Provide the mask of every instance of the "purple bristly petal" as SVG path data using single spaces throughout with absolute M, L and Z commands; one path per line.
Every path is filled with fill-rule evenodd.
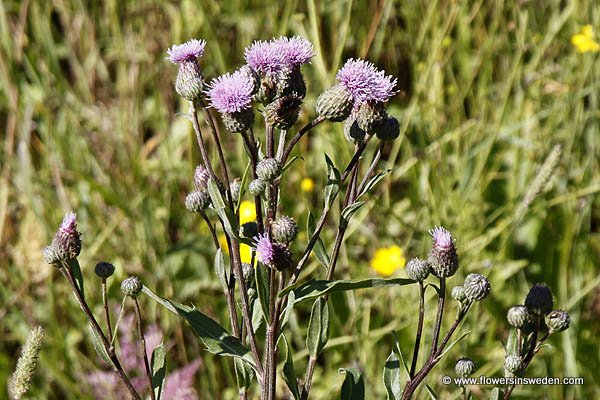
M 261 234 L 256 237 L 255 246 L 257 254 L 257 258 L 260 263 L 267 265 L 272 265 L 274 260 L 274 250 L 273 245 L 271 241 L 268 236 L 264 234 Z
M 451 248 L 454 244 L 454 240 L 450 232 L 443 227 L 435 227 L 434 229 L 430 230 L 429 234 L 430 233 L 433 239 L 435 246 L 441 249 L 447 249 Z
M 283 56 L 283 61 L 290 66 L 298 66 L 309 62 L 314 55 L 314 49 L 312 43 L 306 39 L 298 36 L 295 36 L 291 38 L 282 36 L 283 37 L 273 40 L 274 45 L 277 47 Z
M 287 68 L 287 64 L 284 58 L 284 54 L 273 41 L 255 41 L 245 49 L 245 60 L 254 70 L 261 74 L 279 74 Z
M 250 79 L 248 75 L 239 71 L 237 71 L 232 74 L 227 73 L 213 80 L 208 91 L 210 105 L 222 113 L 234 113 L 250 107 L 254 88 L 254 82 Z
M 169 49 L 167 51 L 168 55 L 167 59 L 169 59 L 172 63 L 176 64 L 185 61 L 195 60 L 202 56 L 205 49 L 206 41 L 204 40 L 192 39 L 180 45 L 174 45 Z
M 391 76 L 386 76 L 384 71 L 377 69 L 371 62 L 359 59 L 349 59 L 336 75 L 337 80 L 343 84 L 353 96 L 355 103 L 355 107 L 366 102 L 385 102 L 396 93 L 395 88 L 397 80 Z

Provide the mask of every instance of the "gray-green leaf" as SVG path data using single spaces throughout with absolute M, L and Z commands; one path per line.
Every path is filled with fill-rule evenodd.
M 152 385 L 156 400 L 160 400 L 162 396 L 166 377 L 166 351 L 164 347 L 163 343 L 161 343 L 153 350 L 151 359 L 152 377 Z
M 341 393 L 340 400 L 365 400 L 365 388 L 364 381 L 361 374 L 360 370 L 356 368 L 341 368 L 338 373 L 343 373 L 346 375 L 341 389 Z
M 270 297 L 269 278 L 269 270 L 267 266 L 261 265 L 257 265 L 255 269 L 256 291 L 257 289 L 258 299 L 259 303 L 260 303 L 264 318 L 264 319 L 268 324 L 269 312 L 269 301 Z
M 329 330 L 329 313 L 327 301 L 320 297 L 314 302 L 312 309 L 308 329 L 306 343 L 311 358 L 316 358 L 320 353 L 328 340 Z
M 387 392 L 388 400 L 397 400 L 401 399 L 402 392 L 401 383 L 400 360 L 394 349 L 392 351 L 386 361 L 383 372 L 383 381 Z
M 300 392 L 297 383 L 297 379 L 294 366 L 293 359 L 289 346 L 288 342 L 284 335 L 281 335 L 284 341 L 286 354 L 285 359 L 286 360 L 283 367 L 284 380 L 295 400 L 301 400 Z
M 329 255 L 328 255 L 323 242 L 320 237 L 318 237 L 313 248 L 313 252 L 320 263 L 326 268 L 327 268 L 330 262 Z M 307 222 L 307 235 L 310 239 L 312 237 L 316 229 L 316 226 L 313 215 L 309 212 Z
M 215 272 L 224 290 L 227 290 L 228 285 L 227 283 L 227 279 L 222 250 L 220 247 L 216 252 L 215 257 L 214 264 Z
M 326 153 L 325 155 L 328 171 L 328 180 L 324 190 L 325 210 L 328 210 L 331 206 L 337 195 L 338 194 L 341 181 L 341 175 L 338 169 L 334 165 Z
M 110 358 L 108 353 L 101 339 L 93 328 L 91 324 L 87 324 L 91 334 L 94 347 L 95 350 L 101 359 L 111 366 L 116 370 L 116 368 L 114 364 Z

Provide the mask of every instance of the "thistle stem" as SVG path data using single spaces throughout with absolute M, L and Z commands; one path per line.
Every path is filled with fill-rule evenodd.
M 146 343 L 142 323 L 142 319 L 141 310 L 137 298 L 133 298 L 135 306 L 135 310 L 137 321 L 137 327 L 140 340 L 145 372 L 149 389 L 151 399 L 156 400 L 153 388 L 152 381 L 152 375 L 146 349 Z
M 297 143 L 306 133 L 319 124 L 325 120 L 324 118 L 319 116 L 314 119 L 298 131 L 295 136 L 293 136 L 286 146 L 279 160 L 283 167 L 289 157 L 292 150 Z
M 106 278 L 102 278 L 101 286 L 103 306 L 105 314 L 105 317 L 107 325 L 108 341 L 110 343 L 112 343 L 112 330 L 108 302 Z
M 419 317 L 417 330 L 413 354 L 409 376 L 410 380 L 414 377 L 416 369 L 416 364 L 417 364 L 420 346 L 423 326 L 424 316 L 424 300 L 425 288 L 422 281 L 419 281 Z
M 438 302 L 437 315 L 433 333 L 431 352 L 431 356 L 434 356 L 437 350 L 438 342 L 442 321 L 445 302 L 446 282 L 446 278 L 440 278 L 440 282 Z

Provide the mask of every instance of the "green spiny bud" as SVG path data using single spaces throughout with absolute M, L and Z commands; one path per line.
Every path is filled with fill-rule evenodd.
M 409 278 L 413 280 L 422 282 L 429 276 L 430 270 L 430 265 L 428 261 L 420 259 L 415 257 L 408 261 L 406 265 L 406 272 Z
M 359 127 L 366 132 L 374 132 L 384 123 L 387 118 L 387 115 L 384 104 L 379 102 L 374 103 L 370 102 L 366 102 L 361 105 L 358 109 L 356 117 L 356 120 Z
M 231 182 L 230 187 L 230 192 L 233 203 L 238 203 L 240 194 L 241 192 L 241 179 L 237 178 Z
M 302 102 L 302 97 L 293 93 L 276 99 L 265 107 L 265 120 L 268 124 L 284 130 L 289 128 L 294 125 L 297 120 Z
M 249 183 L 249 191 L 251 195 L 256 196 L 261 196 L 264 192 L 266 188 L 267 183 L 263 180 L 259 178 L 260 179 L 255 179 Z
M 188 210 L 193 213 L 199 213 L 210 205 L 210 196 L 207 190 L 194 190 L 187 195 L 185 201 L 185 205 Z
M 121 289 L 124 294 L 133 298 L 137 297 L 142 290 L 143 289 L 143 285 L 139 279 L 135 276 L 131 276 L 122 281 L 121 285 Z
M 278 177 L 281 171 L 281 167 L 278 161 L 274 158 L 265 158 L 257 164 L 256 171 L 257 176 L 264 181 L 270 182 Z
M 460 377 L 466 378 L 474 373 L 476 369 L 476 365 L 474 361 L 468 358 L 462 358 L 456 361 L 455 368 L 455 373 Z
M 525 300 L 525 306 L 534 314 L 538 316 L 542 316 L 546 314 L 552 310 L 553 306 L 553 298 L 551 290 L 546 286 L 542 284 L 535 284 L 530 290 Z
M 273 238 L 278 242 L 283 243 L 289 243 L 293 241 L 298 233 L 298 229 L 297 224 L 294 219 L 288 216 L 283 216 L 276 219 L 271 225 Z
M 221 113 L 222 120 L 227 130 L 233 133 L 242 133 L 246 131 L 251 128 L 254 121 L 254 113 L 252 108 L 248 108 L 242 110 L 238 112 L 229 113 L 225 112 Z
M 107 262 L 102 261 L 97 263 L 94 270 L 96 275 L 100 278 L 105 279 L 113 275 L 115 269 L 114 265 L 108 262 Z
M 31 330 L 22 349 L 21 354 L 17 362 L 16 368 L 9 382 L 8 389 L 13 400 L 20 400 L 30 388 L 30 384 L 36 368 L 43 343 L 44 335 L 44 330 L 39 325 Z
M 352 115 L 345 120 L 344 125 L 344 132 L 346 139 L 352 143 L 357 144 L 362 143 L 366 136 L 366 132 L 360 128 L 355 119 Z
M 254 281 L 254 277 L 255 269 L 250 263 L 242 263 L 242 271 L 244 279 L 249 288 L 250 287 Z
M 374 130 L 376 135 L 379 140 L 389 142 L 394 140 L 398 138 L 400 133 L 400 125 L 397 119 L 393 117 L 388 117 L 383 123 L 376 126 Z
M 318 115 L 331 121 L 338 122 L 345 120 L 350 114 L 354 104 L 351 93 L 347 90 L 345 86 L 341 84 L 338 84 L 326 90 L 317 98 L 316 109 Z
M 479 301 L 483 299 L 488 296 L 491 288 L 489 280 L 484 276 L 480 274 L 469 274 L 466 278 L 463 285 L 466 297 L 473 302 Z
M 520 356 L 516 355 L 509 355 L 505 357 L 504 363 L 505 375 L 510 376 L 518 375 L 522 367 L 523 360 Z
M 569 328 L 570 322 L 570 317 L 568 313 L 564 311 L 560 310 L 555 310 L 545 315 L 545 322 L 549 329 L 551 333 L 556 332 L 561 332 Z
M 185 99 L 189 101 L 196 101 L 202 98 L 203 92 L 205 86 L 199 65 L 196 60 L 190 60 L 179 63 L 179 69 L 175 85 L 176 92 Z
M 460 285 L 456 286 L 452 289 L 451 294 L 454 299 L 460 303 L 463 303 L 467 298 L 464 286 Z
M 433 245 L 428 258 L 431 265 L 431 270 L 432 274 L 440 278 L 444 278 L 449 277 L 455 274 L 458 268 L 458 257 L 455 246 L 454 239 L 449 231 L 442 227 L 437 227 L 429 231 L 433 239 Z
M 241 225 L 240 228 L 240 234 L 242 237 L 249 238 L 253 238 L 258 235 L 258 226 L 256 222 L 252 221 L 251 222 L 247 222 Z
M 517 305 L 510 308 L 507 313 L 507 320 L 511 326 L 516 327 L 514 328 L 522 329 L 532 322 L 532 318 L 531 314 L 529 310 L 526 306 L 521 305 Z

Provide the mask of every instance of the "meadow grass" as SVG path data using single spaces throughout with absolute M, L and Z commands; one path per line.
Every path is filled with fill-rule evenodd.
M 368 262 L 377 247 L 398 243 L 407 257 L 425 256 L 431 241 L 426 230 L 441 223 L 456 236 L 462 269 L 448 284 L 456 286 L 469 271 L 488 275 L 492 285 L 491 297 L 474 307 L 460 331 L 471 331 L 425 381 L 444 398 L 456 398 L 461 389 L 440 384 L 439 376 L 452 373 L 455 360 L 466 355 L 477 361 L 478 374 L 501 376 L 507 331 L 506 310 L 521 303 L 531 285 L 544 281 L 555 293 L 555 303 L 571 314 L 571 329 L 553 337 L 528 369 L 528 376 L 583 376 L 585 386 L 518 387 L 512 398 L 599 398 L 600 271 L 600 73 L 597 53 L 577 53 L 568 40 L 588 22 L 600 31 L 600 10 L 593 1 L 339 1 L 171 1 L 147 0 L 92 2 L 65 0 L 51 2 L 6 0 L 0 3 L 0 119 L 3 125 L 0 186 L 0 399 L 6 395 L 5 382 L 15 366 L 17 350 L 34 324 L 45 327 L 46 340 L 30 399 L 92 398 L 83 375 L 98 368 L 98 361 L 77 306 L 59 274 L 43 262 L 41 253 L 66 210 L 77 211 L 84 242 L 81 260 L 91 297 L 100 314 L 100 290 L 91 267 L 103 259 L 117 265 L 116 279 L 110 279 L 109 294 L 116 305 L 120 300 L 119 281 L 135 273 L 155 292 L 198 307 L 220 321 L 227 321 L 225 300 L 211 266 L 213 254 L 209 233 L 182 205 L 199 157 L 190 123 L 178 114 L 188 109 L 172 90 L 177 69 L 164 59 L 168 46 L 196 37 L 208 40 L 202 68 L 209 79 L 243 64 L 243 49 L 254 40 L 285 34 L 300 34 L 315 43 L 316 57 L 304 70 L 309 90 L 301 120 L 312 118 L 316 96 L 333 82 L 335 73 L 347 57 L 368 58 L 399 79 L 400 94 L 392 101 L 388 112 L 400 118 L 402 135 L 384 156 L 391 173 L 351 222 L 336 274 L 338 278 L 373 276 Z M 397 289 L 367 290 L 331 297 L 335 306 L 328 349 L 317 366 L 312 396 L 316 399 L 336 398 L 343 379 L 337 370 L 355 365 L 363 370 L 370 398 L 385 398 L 381 372 L 396 330 L 407 358 L 415 337 L 417 289 L 410 286 Z M 304 160 L 295 161 L 282 194 L 282 209 L 305 226 L 308 209 L 319 207 L 323 198 L 320 192 L 297 194 L 301 178 L 312 177 L 319 186 L 325 182 L 325 151 L 342 168 L 353 154 L 340 125 L 324 124 L 299 144 Z M 231 361 L 205 353 L 189 328 L 142 298 L 146 318 L 159 322 L 169 345 L 168 362 L 174 368 L 200 356 L 203 360 L 195 385 L 201 399 L 235 399 L 237 394 Z M 304 339 L 310 308 L 298 308 L 290 320 L 288 337 L 297 354 L 297 372 L 305 371 Z M 242 176 L 246 163 L 240 142 L 231 135 L 224 140 L 234 176 Z M 562 153 L 554 168 L 540 168 L 557 145 Z M 324 270 L 312 259 L 304 275 L 323 276 Z M 474 398 L 487 398 L 490 387 L 473 387 Z M 327 247 L 333 246 L 334 230 L 327 228 L 322 237 Z M 370 147 L 364 159 L 370 160 L 375 149 Z M 433 311 L 424 323 L 433 324 Z

